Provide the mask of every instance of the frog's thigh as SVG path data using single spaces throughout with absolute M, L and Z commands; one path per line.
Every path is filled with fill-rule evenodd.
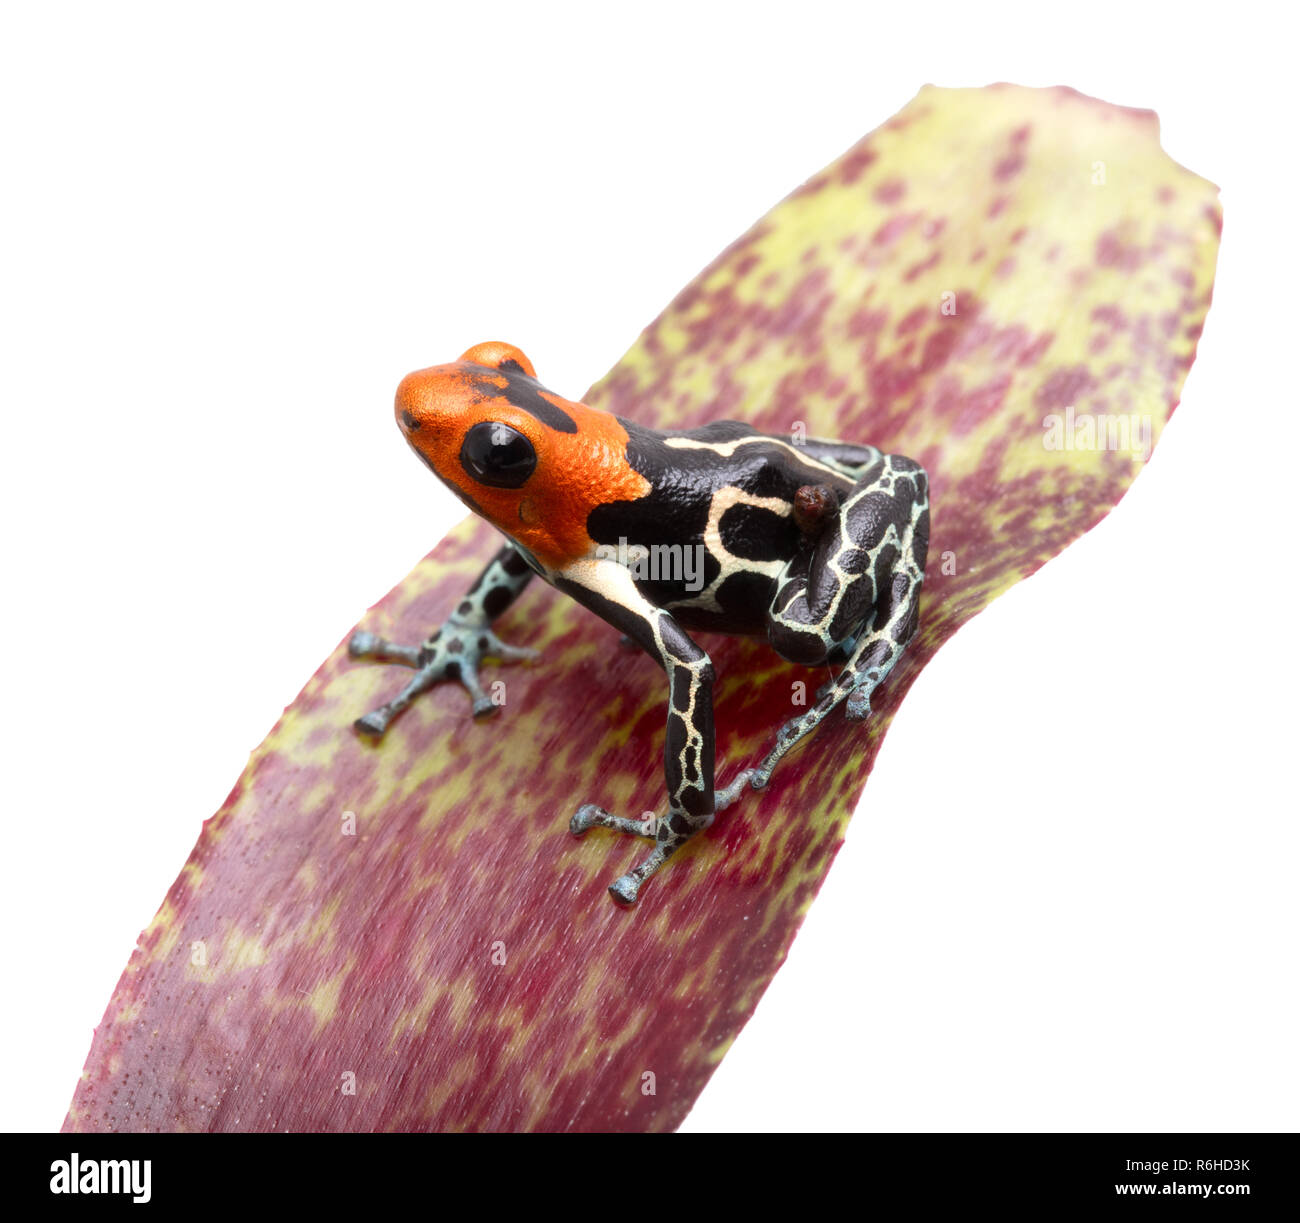
M 890 589 L 890 577 L 900 558 L 899 533 L 889 529 L 909 520 L 910 506 L 900 505 L 894 472 L 890 470 L 854 487 L 813 548 L 793 558 L 783 570 L 768 615 L 768 639 L 775 650 L 788 661 L 818 666 L 846 648 Z M 906 492 L 909 503 L 913 494 L 909 483 Z
M 845 667 L 819 693 L 815 706 L 783 725 L 771 750 L 750 777 L 755 790 L 765 786 L 778 762 L 847 697 L 849 717 L 860 720 L 870 712 L 870 694 L 889 672 L 916 629 L 929 532 L 928 489 L 925 472 L 909 460 L 890 455 L 884 477 L 853 491 L 813 552 L 790 566 L 792 591 L 778 591 L 771 618 L 781 632 L 799 627 L 789 612 L 804 605 L 822 617 L 813 624 L 812 633 L 841 642 L 834 634 L 851 632 L 855 638 Z M 866 563 L 860 566 L 850 551 L 866 555 Z M 824 549 L 827 557 L 818 568 Z

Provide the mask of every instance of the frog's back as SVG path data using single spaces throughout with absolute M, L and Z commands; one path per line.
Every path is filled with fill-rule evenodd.
M 801 536 L 793 515 L 793 498 L 801 486 L 823 484 L 845 493 L 854 481 L 792 440 L 761 433 L 740 422 L 719 421 L 691 430 L 661 432 L 621 420 L 628 434 L 627 461 L 651 485 L 648 493 L 634 500 L 611 501 L 592 510 L 586 528 L 596 544 L 631 559 L 634 579 L 641 593 L 658 606 L 667 607 L 685 627 L 738 634 L 765 633 L 766 617 L 782 568 L 799 550 Z M 863 461 L 878 452 L 864 448 Z

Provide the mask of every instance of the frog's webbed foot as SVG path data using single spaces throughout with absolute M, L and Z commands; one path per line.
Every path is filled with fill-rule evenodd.
M 539 656 L 537 650 L 513 646 L 501 641 L 488 625 L 452 616 L 419 647 L 401 645 L 364 631 L 355 632 L 347 647 L 352 658 L 406 665 L 417 672 L 396 697 L 356 720 L 353 725 L 361 734 L 377 739 L 382 737 L 391 723 L 423 693 L 443 680 L 458 680 L 469 693 L 472 701 L 472 716 L 477 719 L 495 715 L 500 704 L 483 689 L 479 676 L 479 666 L 486 658 L 506 662 L 531 661 Z
M 710 826 L 715 818 L 713 813 L 696 818 L 683 811 L 668 811 L 659 816 L 649 813 L 642 819 L 635 820 L 613 815 L 597 805 L 588 803 L 582 806 L 570 820 L 569 829 L 574 836 L 580 836 L 593 827 L 602 827 L 655 841 L 655 847 L 646 858 L 608 887 L 611 896 L 621 904 L 630 906 L 637 901 L 641 885 L 658 870 L 676 850 L 698 832 Z M 743 770 L 726 788 L 714 791 L 714 813 L 721 811 L 735 802 L 751 778 L 752 770 Z

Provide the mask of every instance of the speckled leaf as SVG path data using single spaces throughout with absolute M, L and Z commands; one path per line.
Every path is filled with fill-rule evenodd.
M 897 703 L 935 650 L 966 620 L 1097 522 L 1125 491 L 1178 399 L 1209 306 L 1220 222 L 1215 188 L 1163 154 L 1153 113 L 1111 107 L 1070 90 L 930 89 L 771 212 L 688 286 L 587 399 L 644 424 L 687 426 L 722 417 L 870 443 L 920 459 L 932 476 L 933 526 L 920 632 L 861 727 L 836 716 L 778 771 L 768 791 L 748 794 L 656 877 L 634 911 L 615 907 L 604 887 L 639 855 L 639 844 L 603 831 L 572 840 L 566 820 L 587 799 L 631 815 L 660 805 L 664 676 L 644 655 L 617 649 L 612 629 L 538 583 L 501 620 L 503 637 L 544 651 L 542 664 L 491 672 L 508 683 L 508 706 L 496 721 L 470 723 L 464 692 L 447 686 L 422 699 L 376 748 L 353 734 L 351 719 L 392 693 L 403 676 L 334 651 L 260 747 L 141 938 L 96 1033 L 67 1129 L 670 1129 L 680 1122 L 773 976 L 830 865 Z M 792 679 L 822 677 L 782 663 L 762 642 L 706 637 L 716 666 L 719 781 L 759 756 L 790 709 Z M 495 546 L 488 527 L 463 524 L 366 616 L 365 628 L 416 642 L 448 611 Z M 356 812 L 357 836 L 340 835 L 343 811 Z M 208 962 L 195 965 L 190 945 L 202 940 Z

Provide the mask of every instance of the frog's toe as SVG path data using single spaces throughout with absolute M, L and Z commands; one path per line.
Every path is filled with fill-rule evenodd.
M 809 734 L 817 726 L 828 711 L 827 701 L 821 701 L 806 713 L 785 722 L 778 732 L 772 747 L 759 765 L 748 772 L 749 786 L 754 790 L 762 790 L 767 786 L 777 765 L 791 749 Z
M 595 804 L 589 803 L 583 805 L 570 820 L 569 829 L 574 836 L 580 836 L 593 827 L 604 827 L 630 835 L 654 839 L 656 821 L 652 813 L 642 820 L 634 820 L 616 816 Z
M 446 676 L 446 667 L 431 663 L 421 667 L 396 697 L 359 718 L 353 724 L 358 733 L 375 740 L 382 738 L 394 719 L 401 715 L 418 697 Z
M 488 657 L 497 659 L 503 662 L 534 662 L 542 656 L 540 650 L 532 647 L 518 647 L 502 641 L 491 629 L 480 629 L 475 643 L 479 657 Z
M 630 907 L 636 903 L 642 881 L 634 872 L 629 872 L 608 885 L 608 891 L 615 901 L 622 905 Z
M 608 812 L 594 804 L 589 803 L 582 806 L 571 818 L 569 825 L 569 832 L 576 837 L 581 836 L 593 827 L 602 824 L 610 818 Z
M 714 812 L 721 812 L 736 802 L 743 792 L 747 784 L 752 785 L 756 770 L 752 768 L 740 771 L 724 789 L 715 789 Z M 714 817 L 710 816 L 705 827 L 711 826 Z
M 355 658 L 367 658 L 380 640 L 374 633 L 358 630 L 353 634 L 348 643 L 348 653 Z
M 471 698 L 471 715 L 476 720 L 481 720 L 491 717 L 499 711 L 500 703 L 485 692 L 480 682 L 478 673 L 473 664 L 473 659 L 466 662 L 454 662 L 447 665 L 446 677 L 458 679 Z
M 401 664 L 414 667 L 420 666 L 421 647 L 404 646 L 364 630 L 354 632 L 348 643 L 348 652 L 351 658 Z
M 854 690 L 847 698 L 845 708 L 845 717 L 851 721 L 865 721 L 871 713 L 870 699 L 871 693 L 870 687 L 865 685 Z
M 607 889 L 615 901 L 624 906 L 630 906 L 636 903 L 641 886 L 661 868 L 675 850 L 686 838 L 672 838 L 658 842 L 647 857 L 630 871 L 616 879 Z
M 361 734 L 369 738 L 378 739 L 382 738 L 386 731 L 391 719 L 380 710 L 375 710 L 355 720 L 353 724 L 355 729 Z

